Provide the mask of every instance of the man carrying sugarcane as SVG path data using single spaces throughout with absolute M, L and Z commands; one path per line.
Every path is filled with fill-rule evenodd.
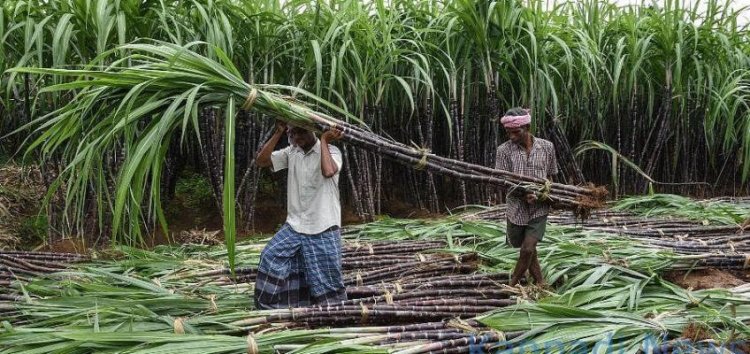
M 342 275 L 342 255 L 340 234 L 341 214 L 338 185 L 339 173 L 342 167 L 342 156 L 339 149 L 328 143 L 342 138 L 342 130 L 335 128 L 325 131 L 318 140 L 313 132 L 297 127 L 292 127 L 287 130 L 286 124 L 278 122 L 272 136 L 259 152 L 255 163 L 260 167 L 270 167 L 275 171 L 288 169 L 287 192 L 287 221 L 262 250 L 255 286 L 254 297 L 256 308 L 263 309 L 298 307 L 347 300 Z M 286 131 L 291 145 L 278 151 L 272 151 Z
M 545 284 L 538 258 L 536 246 L 538 242 L 542 241 L 545 231 L 550 205 L 546 200 L 540 200 L 534 193 L 521 193 L 517 190 L 509 190 L 506 196 L 506 208 L 507 242 L 514 247 L 520 248 L 519 258 L 511 277 L 510 285 L 515 287 L 528 270 L 537 285 L 543 286 Z M 521 108 L 514 108 L 507 111 L 500 121 L 510 139 L 498 147 L 497 151 L 495 168 L 512 172 L 521 175 L 551 180 L 552 176 L 556 175 L 558 171 L 554 146 L 551 142 L 540 138 L 534 137 L 530 131 L 531 116 L 529 111 Z

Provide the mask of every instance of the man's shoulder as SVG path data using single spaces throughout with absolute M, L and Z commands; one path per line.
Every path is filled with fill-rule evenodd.
M 548 146 L 554 146 L 554 144 L 549 140 L 541 138 L 535 138 L 542 144 Z
M 546 149 L 550 149 L 554 150 L 554 145 L 551 141 L 544 139 L 540 138 L 536 138 L 538 143 L 544 148 Z
M 329 152 L 333 154 L 337 154 L 335 153 L 341 154 L 341 152 L 339 148 L 334 145 L 329 143 L 328 145 L 329 149 Z
M 291 145 L 290 145 L 283 148 L 275 150 L 272 152 L 272 156 L 276 158 L 283 157 L 287 157 L 287 158 L 291 155 L 293 146 Z
M 498 146 L 497 151 L 506 151 L 510 149 L 511 147 L 512 142 L 510 141 L 506 141 Z

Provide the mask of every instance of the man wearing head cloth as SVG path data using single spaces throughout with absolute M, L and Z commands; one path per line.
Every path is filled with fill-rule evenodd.
M 340 233 L 341 215 L 338 184 L 339 176 L 343 163 L 341 152 L 331 143 L 343 137 L 343 132 L 337 127 L 325 131 L 318 139 L 313 132 L 300 127 L 288 128 L 284 123 L 278 122 L 274 133 L 258 154 L 256 164 L 260 167 L 271 167 L 274 171 L 287 170 L 287 219 L 283 226 L 267 244 L 261 253 L 254 293 L 256 309 L 272 309 L 319 305 L 347 300 L 342 273 L 342 254 Z M 273 150 L 284 134 L 288 136 L 289 146 L 279 150 Z
M 556 175 L 558 170 L 554 146 L 551 142 L 534 136 L 530 131 L 531 116 L 529 111 L 521 108 L 514 108 L 507 111 L 500 120 L 508 136 L 509 140 L 498 147 L 496 157 L 496 169 L 505 170 L 521 175 L 551 180 L 552 176 Z M 511 278 L 510 285 L 515 286 L 528 270 L 537 285 L 544 285 L 544 280 L 537 255 L 536 245 L 543 239 L 550 206 L 546 201 L 539 200 L 535 194 L 529 193 L 519 193 L 519 190 L 509 190 L 506 197 L 506 206 L 507 242 L 513 246 L 520 249 L 520 254 Z

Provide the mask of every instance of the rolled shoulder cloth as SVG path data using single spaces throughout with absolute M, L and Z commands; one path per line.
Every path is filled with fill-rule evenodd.
M 298 233 L 288 224 L 284 224 L 262 251 L 254 293 L 255 306 L 259 309 L 268 309 L 298 307 L 344 301 L 347 298 L 343 281 L 341 261 L 342 253 L 339 227 L 334 226 L 321 233 L 313 235 Z

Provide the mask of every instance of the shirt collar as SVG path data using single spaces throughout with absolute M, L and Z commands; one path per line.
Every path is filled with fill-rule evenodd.
M 300 152 L 305 155 L 312 153 L 314 153 L 319 154 L 321 149 L 321 143 L 320 139 L 316 138 L 316 141 L 314 145 L 310 150 L 311 151 L 305 152 L 301 147 L 297 146 L 294 147 Z
M 533 151 L 538 145 L 538 139 L 534 136 L 532 134 L 532 146 L 530 150 L 531 151 Z M 511 145 L 515 147 L 517 150 L 521 151 L 525 151 L 525 147 L 521 146 L 523 145 L 516 144 L 511 142 Z

